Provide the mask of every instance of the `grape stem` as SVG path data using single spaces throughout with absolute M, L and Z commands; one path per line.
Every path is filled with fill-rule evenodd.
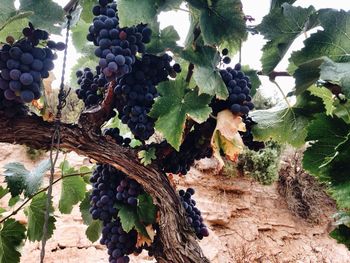
M 271 72 L 267 75 L 265 75 L 262 71 L 258 71 L 257 74 L 263 76 L 268 76 L 270 80 L 275 80 L 276 77 L 290 77 L 291 75 L 287 72 L 283 72 L 273 71 Z
M 36 196 L 39 194 L 48 190 L 49 186 L 46 187 L 40 190 L 26 199 L 18 208 L 14 210 L 7 216 L 0 220 L 0 223 L 2 223 L 8 219 L 9 218 L 15 215 L 30 201 Z M 81 177 L 92 173 L 90 172 L 86 172 L 84 173 L 75 173 L 62 176 L 54 181 L 52 185 L 53 185 L 65 178 L 76 176 L 80 176 Z

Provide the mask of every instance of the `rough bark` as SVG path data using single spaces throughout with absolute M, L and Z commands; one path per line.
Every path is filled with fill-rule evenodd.
M 100 136 L 95 133 L 93 129 L 84 129 L 84 122 L 79 125 L 62 124 L 61 129 L 61 147 L 65 149 L 91 158 L 102 163 L 108 163 L 121 170 L 143 185 L 144 189 L 153 197 L 154 202 L 158 207 L 161 215 L 159 225 L 160 229 L 159 238 L 159 242 L 155 256 L 158 262 L 175 263 L 185 262 L 186 263 L 204 263 L 209 261 L 203 254 L 185 220 L 184 213 L 177 195 L 170 183 L 166 175 L 153 165 L 145 167 L 138 161 L 136 151 L 118 145 L 113 141 Z M 0 142 L 4 142 L 14 144 L 25 144 L 37 149 L 49 149 L 54 128 L 52 123 L 44 122 L 40 117 L 32 116 L 16 117 L 15 119 L 9 120 L 0 114 Z

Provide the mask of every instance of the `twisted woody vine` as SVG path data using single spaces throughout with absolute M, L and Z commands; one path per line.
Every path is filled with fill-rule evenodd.
M 303 168 L 327 185 L 329 193 L 338 205 L 337 223 L 330 235 L 350 248 L 350 178 L 348 173 L 350 153 L 350 80 L 350 15 L 349 11 L 296 6 L 293 0 L 279 1 L 271 0 L 269 12 L 259 24 L 254 24 L 253 14 L 245 15 L 240 0 L 206 1 L 153 0 L 147 1 L 121 0 L 91 0 L 71 1 L 63 8 L 52 1 L 21 1 L 18 8 L 12 0 L 5 0 L 1 9 L 0 30 L 0 142 L 24 144 L 36 149 L 49 150 L 53 146 L 52 137 L 60 139 L 56 146 L 62 151 L 74 151 L 93 160 L 91 166 L 75 168 L 66 160 L 59 165 L 60 177 L 46 185 L 43 181 L 44 174 L 52 168 L 53 160 L 44 160 L 30 172 L 21 163 L 13 162 L 4 166 L 4 183 L 0 188 L 0 197 L 9 199 L 8 205 L 0 208 L 0 263 L 20 263 L 21 247 L 25 241 L 43 241 L 42 249 L 55 230 L 55 213 L 50 189 L 60 183 L 62 188 L 57 208 L 61 214 L 70 214 L 74 206 L 79 206 L 89 240 L 104 245 L 110 263 L 128 263 L 131 255 L 138 255 L 144 250 L 159 262 L 209 262 L 199 247 L 198 241 L 209 236 L 210 231 L 195 200 L 195 188 L 175 189 L 171 174 L 185 176 L 197 160 L 214 157 L 223 168 L 226 158 L 237 162 L 237 156 L 246 149 L 258 152 L 264 150 L 265 142 L 273 141 L 298 148 L 307 145 L 303 158 Z M 58 54 L 67 57 L 67 51 L 74 46 L 81 55 L 75 66 L 70 91 L 62 79 L 60 103 L 63 108 L 72 96 L 84 105 L 77 122 L 61 122 L 61 112 L 51 112 L 47 100 L 50 81 Z M 266 40 L 261 59 L 262 69 L 252 69 L 235 59 L 246 39 L 260 33 Z M 269 109 L 254 109 L 254 95 L 261 84 L 258 75 L 267 76 L 278 88 L 282 94 L 281 103 Z M 178 44 L 179 36 L 173 25 L 161 29 L 157 18 L 160 13 L 174 10 L 188 13 L 190 27 L 184 44 Z M 275 79 L 282 76 L 294 77 L 296 87 L 286 95 Z M 287 53 L 295 38 L 305 35 L 304 48 Z M 50 34 L 65 34 L 71 36 L 72 43 L 54 42 Z M 274 69 L 285 56 L 289 56 L 289 66 L 286 72 L 278 72 Z M 17 221 L 15 215 L 23 209 L 27 222 Z

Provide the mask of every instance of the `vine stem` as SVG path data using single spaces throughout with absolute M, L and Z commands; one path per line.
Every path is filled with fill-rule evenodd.
M 277 80 L 271 79 L 269 80 L 273 83 L 274 83 L 279 90 L 282 95 L 288 106 L 288 108 L 292 108 L 292 107 L 283 91 L 279 84 L 275 81 Z
M 0 224 L 2 223 L 11 217 L 15 215 L 30 201 L 36 196 L 43 192 L 46 192 L 49 188 L 49 186 L 46 187 L 40 190 L 26 199 L 20 206 L 7 216 L 0 220 Z M 78 173 L 70 174 L 63 176 L 62 176 L 54 181 L 53 181 L 52 185 L 54 185 L 65 178 L 77 176 L 84 176 L 90 174 L 91 174 L 91 172 L 87 172 L 85 173 Z
M 191 14 L 193 13 L 189 10 L 187 10 L 183 8 L 174 8 L 174 10 L 181 11 L 188 13 L 192 13 Z

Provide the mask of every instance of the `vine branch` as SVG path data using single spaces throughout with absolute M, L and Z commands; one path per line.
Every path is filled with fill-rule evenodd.
M 138 159 L 136 150 L 120 146 L 114 141 L 106 138 L 95 132 L 95 129 L 89 129 L 88 119 L 80 121 L 79 125 L 65 124 L 61 124 L 61 147 L 69 151 L 74 151 L 78 154 L 83 155 L 95 160 L 100 163 L 107 163 L 127 174 L 130 178 L 134 179 L 143 185 L 144 189 L 152 196 L 154 204 L 158 206 L 161 215 L 159 223 L 159 241 L 154 245 L 158 248 L 155 252 L 155 256 L 158 262 L 165 263 L 176 263 L 180 262 L 191 263 L 209 263 L 208 259 L 204 256 L 201 249 L 196 241 L 194 233 L 186 221 L 185 212 L 181 204 L 178 196 L 171 184 L 167 176 L 154 163 L 146 167 L 141 164 Z M 40 117 L 34 115 L 30 116 L 19 116 L 10 120 L 0 111 L 0 142 L 15 144 L 25 144 L 36 149 L 49 149 L 51 144 L 51 136 L 54 129 L 54 124 L 43 121 Z

